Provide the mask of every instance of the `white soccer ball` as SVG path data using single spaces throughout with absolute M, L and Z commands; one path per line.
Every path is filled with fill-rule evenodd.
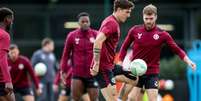
M 45 75 L 47 71 L 47 67 L 44 63 L 40 62 L 38 63 L 34 66 L 34 69 L 37 76 L 44 76 Z
M 171 80 L 166 80 L 165 85 L 165 89 L 168 90 L 172 90 L 174 87 L 174 82 Z
M 133 60 L 130 64 L 130 69 L 131 73 L 135 76 L 141 76 L 146 73 L 147 69 L 147 65 L 145 61 L 141 59 L 137 59 Z

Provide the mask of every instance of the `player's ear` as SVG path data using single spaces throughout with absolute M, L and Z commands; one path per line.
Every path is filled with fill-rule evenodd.
M 157 15 L 155 15 L 156 17 L 156 21 L 157 19 Z
M 6 16 L 4 19 L 4 23 L 8 24 L 12 22 L 12 18 L 10 16 Z

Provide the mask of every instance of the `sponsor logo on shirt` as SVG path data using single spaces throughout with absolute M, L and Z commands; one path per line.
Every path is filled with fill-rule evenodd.
M 141 39 L 142 33 L 138 33 L 138 39 Z
M 159 39 L 159 35 L 158 34 L 154 34 L 153 37 L 154 40 L 158 40 Z
M 81 40 L 79 38 L 75 38 L 75 44 L 79 44 L 79 40 Z
M 24 69 L 24 65 L 23 64 L 19 64 L 18 67 L 20 70 Z

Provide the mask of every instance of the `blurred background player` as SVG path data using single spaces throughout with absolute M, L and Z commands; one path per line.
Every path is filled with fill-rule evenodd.
M 13 91 L 13 87 L 11 77 L 9 71 L 7 60 L 7 55 L 9 50 L 10 42 L 10 37 L 9 32 L 14 19 L 13 12 L 13 11 L 8 8 L 0 8 L 0 101 L 15 101 L 15 99 Z
M 69 101 L 70 99 L 70 92 L 71 94 L 70 89 L 71 83 L 71 79 L 72 73 L 71 75 L 72 70 L 71 69 L 67 72 L 66 77 L 65 83 L 61 82 L 62 80 L 61 81 L 61 76 L 60 69 L 57 73 L 54 81 L 54 91 L 58 93 L 59 92 L 59 88 L 61 88 L 60 91 L 58 99 L 58 101 Z
M 133 3 L 127 0 L 115 0 L 114 3 L 114 5 L 113 14 L 103 20 L 101 26 L 99 30 L 99 33 L 95 41 L 94 46 L 93 53 L 94 51 L 93 66 L 91 70 L 91 75 L 95 76 L 98 82 L 102 93 L 106 101 L 116 101 L 115 95 L 116 97 L 115 79 L 112 70 L 114 68 L 114 64 L 115 50 L 120 37 L 120 25 L 118 24 L 125 22 L 130 15 L 132 8 L 133 10 L 134 5 Z
M 14 90 L 14 93 L 18 93 L 22 96 L 24 101 L 34 101 L 33 91 L 32 90 L 31 85 L 31 81 L 29 77 L 30 76 L 34 82 L 35 86 L 37 90 L 36 91 L 38 95 L 42 92 L 41 91 L 39 88 L 39 82 L 37 77 L 35 73 L 34 72 L 33 68 L 30 61 L 27 57 L 20 55 L 20 52 L 18 46 L 14 44 L 11 44 L 9 50 L 8 66 L 9 66 Z
M 146 62 L 148 66 L 147 71 L 144 75 L 139 77 L 139 80 L 137 86 L 133 88 L 130 95 L 129 93 L 129 100 L 132 101 L 140 101 L 141 97 L 142 94 L 140 93 L 143 87 L 145 87 L 148 97 L 149 101 L 155 101 L 157 100 L 158 92 L 159 71 L 160 55 L 163 44 L 167 44 L 170 49 L 175 53 L 187 64 L 194 70 L 195 70 L 196 66 L 188 57 L 184 51 L 178 47 L 178 46 L 168 32 L 162 30 L 156 26 L 157 14 L 157 8 L 153 5 L 151 4 L 145 7 L 144 8 L 142 14 L 143 14 L 143 18 L 144 24 L 142 25 L 137 25 L 133 27 L 129 30 L 128 34 L 121 48 L 120 53 L 120 59 L 122 62 L 127 52 L 127 50 L 133 42 L 132 48 L 133 50 L 132 58 L 131 56 L 131 61 L 135 59 L 142 59 Z
M 71 81 L 72 73 L 72 69 L 70 69 L 67 73 L 65 77 L 65 80 L 62 80 L 60 71 L 58 72 L 57 73 L 57 74 L 54 81 L 54 90 L 55 92 L 59 92 L 59 88 L 61 88 L 60 91 L 59 98 L 58 96 L 58 101 L 70 101 L 71 99 Z M 86 93 L 82 96 L 81 100 L 84 101 L 90 101 L 89 97 L 87 93 Z M 65 82 L 60 82 L 63 81 Z M 59 87 L 60 86 L 62 87 Z
M 42 93 L 40 97 L 39 95 L 38 101 L 54 101 L 54 97 L 53 86 L 54 79 L 56 72 L 57 69 L 56 64 L 56 59 L 54 53 L 53 54 L 54 48 L 54 42 L 53 40 L 49 38 L 46 38 L 42 40 L 42 48 L 38 50 L 35 52 L 34 53 L 31 60 L 34 67 L 37 63 L 41 62 L 43 63 L 47 66 L 47 70 L 45 74 L 45 75 L 40 77 L 41 81 L 40 79 L 40 84 L 42 88 Z
M 77 29 L 69 33 L 66 39 L 66 40 L 61 61 L 62 77 L 71 67 L 71 66 L 69 66 L 67 62 L 70 58 L 72 61 L 72 75 L 71 87 L 72 97 L 73 101 L 79 101 L 82 95 L 86 92 L 89 94 L 89 97 L 91 101 L 96 101 L 98 97 L 98 90 L 97 88 L 98 86 L 96 82 L 92 76 L 90 74 L 90 66 L 93 56 L 93 44 L 97 34 L 97 31 L 91 28 L 90 27 L 90 18 L 88 13 L 84 12 L 83 12 L 78 15 L 78 21 L 80 28 Z M 72 53 L 72 57 L 71 55 Z

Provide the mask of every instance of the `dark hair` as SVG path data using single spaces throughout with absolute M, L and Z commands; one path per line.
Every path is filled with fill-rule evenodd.
M 5 7 L 1 7 L 3 8 L 0 8 L 0 22 L 4 21 L 5 17 L 10 16 L 14 15 L 13 14 L 13 11 L 10 9 Z
M 51 43 L 52 41 L 53 43 L 53 40 L 49 38 L 44 38 L 42 41 L 41 46 L 42 44 L 42 48 L 43 47 Z
M 154 14 L 157 15 L 157 7 L 151 4 L 150 4 L 146 6 L 145 6 L 143 10 L 143 14 L 150 15 Z
M 18 49 L 18 46 L 15 44 L 11 44 L 9 48 L 9 50 Z
M 79 17 L 88 16 L 89 18 L 90 15 L 86 12 L 82 12 L 77 15 L 77 19 L 81 18 Z
M 118 8 L 125 9 L 135 8 L 134 7 L 134 5 L 131 1 L 127 0 L 115 0 L 114 3 L 114 8 L 113 6 L 114 11 L 117 11 Z

